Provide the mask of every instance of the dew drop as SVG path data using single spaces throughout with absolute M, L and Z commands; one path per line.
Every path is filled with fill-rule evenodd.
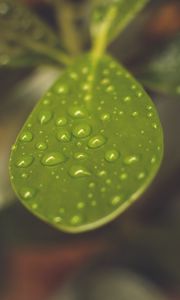
M 73 216 L 70 220 L 70 223 L 73 225 L 77 225 L 81 223 L 82 219 L 79 215 L 77 215 Z
M 69 142 L 71 139 L 71 134 L 68 130 L 64 129 L 59 129 L 56 135 L 56 137 L 59 141 L 64 142 Z
M 128 96 L 124 98 L 124 102 L 128 102 L 132 99 L 130 98 L 132 97 Z
M 89 188 L 94 188 L 95 187 L 95 183 L 94 182 L 90 182 L 89 184 Z
M 47 144 L 44 142 L 38 142 L 36 145 L 36 149 L 41 150 L 46 150 L 47 148 Z
M 74 178 L 77 178 L 89 176 L 92 174 L 83 166 L 79 165 L 73 165 L 69 170 L 69 175 Z
M 93 198 L 93 194 L 91 193 L 89 193 L 88 196 L 89 199 Z
M 57 216 L 53 218 L 53 222 L 56 223 L 61 223 L 62 222 L 62 218 L 59 216 Z
M 151 159 L 151 163 L 154 164 L 156 161 L 156 157 L 154 155 Z
M 35 195 L 35 190 L 33 188 L 25 187 L 21 189 L 20 194 L 23 199 L 27 200 L 32 199 Z
M 105 144 L 106 142 L 106 140 L 104 136 L 102 135 L 97 135 L 93 137 L 88 141 L 88 147 L 93 149 L 98 148 Z
M 111 179 L 108 178 L 106 181 L 107 186 L 108 185 L 111 185 L 112 182 Z
M 71 117 L 76 118 L 83 118 L 87 116 L 87 112 L 83 107 L 73 106 L 69 108 L 68 112 Z
M 32 141 L 33 137 L 32 133 L 29 131 L 24 131 L 20 136 L 20 140 L 24 142 L 28 142 Z
M 124 111 L 119 111 L 119 115 L 123 115 L 124 113 Z
M 78 74 L 74 72 L 71 72 L 70 74 L 70 78 L 74 80 L 77 80 L 78 78 Z
M 83 160 L 87 158 L 88 157 L 86 153 L 80 152 L 78 152 L 74 154 L 74 158 L 78 160 Z
M 138 157 L 134 155 L 130 156 L 128 156 L 124 159 L 124 163 L 127 165 L 130 165 L 138 161 Z
M 38 204 L 37 203 L 33 203 L 31 207 L 32 207 L 33 210 L 36 210 L 38 208 Z
M 147 108 L 147 110 L 152 110 L 154 108 L 150 105 L 148 105 Z
M 49 99 L 44 99 L 43 102 L 44 105 L 49 105 L 51 102 L 51 100 Z
M 79 209 L 83 209 L 85 206 L 86 205 L 82 202 L 79 202 L 77 205 L 78 210 Z
M 28 174 L 27 173 L 23 173 L 22 172 L 21 177 L 26 179 L 27 177 L 28 179 Z
M 45 154 L 42 159 L 41 162 L 43 165 L 48 166 L 54 166 L 64 162 L 65 161 L 65 157 L 62 153 L 58 152 L 54 152 L 46 154 Z
M 158 127 L 159 126 L 155 123 L 152 124 L 152 125 L 154 129 L 157 129 Z
M 115 88 L 111 85 L 107 87 L 106 90 L 108 92 L 112 92 L 114 89 Z
M 101 83 L 102 85 L 106 85 L 110 83 L 108 82 L 110 82 L 108 78 L 103 78 L 105 79 L 102 79 Z
M 87 94 L 84 98 L 85 101 L 90 101 L 92 97 L 91 94 Z
M 121 181 L 123 181 L 127 179 L 128 178 L 128 174 L 127 173 L 123 173 L 119 175 L 121 176 L 119 177 Z
M 74 127 L 72 131 L 73 135 L 78 138 L 83 138 L 89 136 L 91 132 L 91 128 L 90 125 L 86 124 L 87 123 L 83 123 L 81 124 L 80 124 Z
M 138 92 L 137 95 L 139 98 L 142 97 L 143 93 L 142 95 L 142 92 Z
M 106 121 L 110 120 L 110 114 L 108 113 L 103 113 L 100 117 L 100 118 L 102 121 Z
M 136 111 L 135 110 L 132 114 L 133 117 L 137 117 L 138 116 L 138 112 Z
M 30 155 L 25 155 L 23 156 L 17 160 L 16 165 L 16 166 L 21 168 L 25 168 L 31 165 L 33 161 L 33 157 Z
M 111 205 L 115 206 L 119 204 L 122 200 L 122 197 L 119 195 L 114 196 L 111 200 Z
M 67 119 L 64 117 L 60 117 L 56 119 L 56 125 L 59 126 L 63 126 L 67 124 Z
M 146 178 L 145 177 L 145 173 L 144 172 L 140 172 L 137 177 L 139 180 Z
M 137 86 L 133 84 L 131 87 L 132 90 L 136 90 L 137 88 Z
M 45 111 L 41 111 L 39 114 L 39 121 L 41 124 L 45 124 L 49 122 L 51 120 L 52 116 L 52 112 L 48 110 L 43 110 Z
M 82 87 L 83 90 L 86 91 L 90 89 L 90 85 L 88 84 L 84 84 Z
M 111 162 L 112 162 L 116 161 L 119 157 L 119 152 L 118 151 L 113 149 L 114 150 L 110 150 L 105 153 L 105 157 L 106 161 Z
M 104 170 L 102 170 L 98 172 L 98 176 L 101 177 L 108 175 L 106 174 L 108 173 Z
M 60 86 L 56 86 L 54 90 L 55 92 L 59 94 L 63 94 L 68 92 L 68 87 L 66 85 L 62 85 Z
M 12 152 L 13 151 L 17 149 L 17 145 L 15 143 L 11 148 Z

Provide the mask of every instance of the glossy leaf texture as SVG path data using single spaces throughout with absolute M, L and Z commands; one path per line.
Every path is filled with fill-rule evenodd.
M 5 66 L 10 66 L 14 67 L 30 65 L 35 65 L 44 62 L 50 63 L 55 62 L 63 63 L 64 58 L 66 61 L 66 56 L 60 46 L 58 39 L 48 26 L 44 23 L 29 9 L 16 3 L 16 1 L 12 0 L 0 0 L 0 36 L 1 40 L 0 47 L 0 67 Z
M 94 229 L 107 223 L 115 218 L 137 199 L 150 183 L 158 170 L 162 158 L 163 148 L 163 141 L 161 125 L 153 103 L 143 89 L 127 71 L 109 56 L 104 56 L 94 65 L 92 56 L 88 54 L 80 58 L 67 70 L 44 96 L 37 105 L 29 117 L 19 135 L 12 149 L 10 160 L 10 171 L 12 184 L 16 193 L 26 207 L 36 215 L 63 231 L 75 233 Z
M 91 32 L 93 40 L 101 40 L 103 35 L 106 41 L 106 44 L 110 43 L 129 23 L 137 14 L 150 0 L 105 0 L 103 1 L 98 1 L 98 5 L 95 6 L 92 13 L 91 26 Z
M 145 86 L 149 88 L 154 91 L 155 91 L 169 95 L 173 95 L 180 96 L 180 35 L 179 35 L 164 47 L 158 54 L 154 55 L 142 68 L 139 78 Z

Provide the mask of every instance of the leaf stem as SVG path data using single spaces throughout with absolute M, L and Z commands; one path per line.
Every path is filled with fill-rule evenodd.
M 49 46 L 45 44 L 41 44 L 41 43 L 34 41 L 28 39 L 30 38 L 23 36 L 18 36 L 18 42 L 24 47 L 40 54 L 43 54 L 55 61 L 59 64 L 68 65 L 71 63 L 72 59 L 70 56 L 60 50 Z M 7 39 L 14 40 L 15 38 L 13 34 L 8 32 L 5 32 L 5 38 Z
M 92 53 L 95 60 L 96 60 L 104 53 L 107 46 L 107 42 L 109 30 L 112 22 L 116 15 L 117 11 L 115 6 L 113 6 L 108 12 L 106 17 L 104 21 L 101 25 L 99 29 L 98 35 L 96 35 L 96 37 L 94 41 L 94 45 L 92 49 Z
M 70 2 L 66 0 L 54 0 L 54 4 L 56 11 L 56 16 L 61 36 L 59 37 L 62 39 L 65 46 L 67 50 L 71 55 L 75 56 L 82 52 L 82 46 L 83 48 L 82 41 L 82 37 L 80 33 L 77 29 L 75 25 L 75 22 L 77 18 L 77 14 L 80 10 L 81 12 L 81 7 L 77 7 L 77 3 Z
M 71 63 L 72 59 L 72 58 L 65 53 L 64 53 L 58 49 L 54 48 L 51 48 L 43 44 L 38 43 L 30 41 L 29 43 L 28 39 L 24 39 L 23 44 L 30 49 L 31 49 L 39 53 L 43 54 L 59 63 L 64 65 L 68 65 Z

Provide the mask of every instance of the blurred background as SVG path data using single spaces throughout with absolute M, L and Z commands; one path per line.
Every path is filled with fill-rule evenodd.
M 165 153 L 161 169 L 153 183 L 146 193 L 131 207 L 118 218 L 106 226 L 92 232 L 75 235 L 62 233 L 39 220 L 28 212 L 17 200 L 10 186 L 8 171 L 8 162 L 11 146 L 21 126 L 37 101 L 63 70 L 63 67 L 59 69 L 53 60 L 44 56 L 40 65 L 38 55 L 30 52 L 26 55 L 25 49 L 18 49 L 16 38 L 5 43 L 5 37 L 3 24 L 7 9 L 6 2 L 0 0 L 0 133 L 0 300 L 133 300 L 180 300 L 180 137 L 180 4 L 179 0 L 151 0 L 147 6 L 127 28 L 124 32 L 109 48 L 109 52 L 124 64 L 142 83 L 154 101 L 158 110 L 164 131 L 165 139 Z M 19 0 L 53 28 L 55 32 L 60 32 L 61 47 L 73 55 L 79 54 L 83 50 L 88 50 L 90 45 L 88 26 L 88 19 L 90 0 L 71 1 Z M 67 38 L 67 32 L 75 39 Z M 67 28 L 67 24 L 71 24 L 71 28 Z M 11 47 L 16 50 L 11 53 Z

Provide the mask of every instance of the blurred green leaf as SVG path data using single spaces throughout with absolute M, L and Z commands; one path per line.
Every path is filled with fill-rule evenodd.
M 96 46 L 95 52 L 100 48 L 104 48 L 122 31 L 137 14 L 148 2 L 150 0 L 106 0 L 104 1 L 98 1 L 99 5 L 96 5 L 92 14 L 91 27 L 91 31 L 92 37 Z
M 0 36 L 1 40 L 0 47 L 0 66 L 10 66 L 14 67 L 39 64 L 43 62 L 52 63 L 52 62 L 65 63 L 69 62 L 66 55 L 60 47 L 58 39 L 48 26 L 44 23 L 32 12 L 27 8 L 18 4 L 12 0 L 0 0 Z
M 148 88 L 155 91 L 171 95 L 180 95 L 180 35 L 166 45 L 164 49 L 150 59 L 142 68 L 139 78 L 144 85 Z
M 109 222 L 121 213 L 138 198 L 151 182 L 159 167 L 163 152 L 163 142 L 161 125 L 153 103 L 143 89 L 127 71 L 109 56 L 103 56 L 96 62 L 90 53 L 81 57 L 68 69 L 62 75 L 36 106 L 23 127 L 12 149 L 10 164 L 11 181 L 15 191 L 22 202 L 31 212 L 61 230 L 69 232 L 80 232 L 94 229 Z

